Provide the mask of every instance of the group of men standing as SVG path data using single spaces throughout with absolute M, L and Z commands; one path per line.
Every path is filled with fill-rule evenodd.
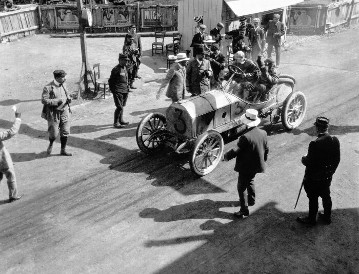
M 232 50 L 234 54 L 239 51 L 244 51 L 246 58 L 250 58 L 254 61 L 257 60 L 258 56 L 263 54 L 265 47 L 266 42 L 267 44 L 267 54 L 268 58 L 272 57 L 273 48 L 275 49 L 276 57 L 276 62 L 275 64 L 278 68 L 280 64 L 280 59 L 281 37 L 285 34 L 285 30 L 284 25 L 280 20 L 280 14 L 274 14 L 273 19 L 268 22 L 262 29 L 261 24 L 261 20 L 258 18 L 254 18 L 252 23 L 247 23 L 247 18 L 243 17 L 239 19 L 240 23 L 239 28 L 225 33 L 226 35 L 232 37 Z M 245 42 L 245 37 L 248 37 L 248 43 Z

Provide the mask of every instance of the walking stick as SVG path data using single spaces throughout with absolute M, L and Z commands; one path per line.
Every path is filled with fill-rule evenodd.
M 64 86 L 62 82 L 61 87 L 63 87 L 64 93 L 65 91 L 66 101 L 67 106 L 68 104 L 69 109 L 69 113 L 72 113 L 69 102 L 68 101 L 69 99 L 67 91 Z
M 303 181 L 300 188 L 297 199 L 295 205 L 294 209 L 295 209 L 298 203 L 299 198 L 304 184 L 304 179 Z

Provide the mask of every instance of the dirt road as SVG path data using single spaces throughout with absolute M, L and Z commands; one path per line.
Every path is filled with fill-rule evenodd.
M 358 29 L 351 29 L 329 37 L 322 37 L 284 53 L 281 72 L 294 75 L 297 80 L 296 89 L 305 92 L 308 102 L 308 111 L 305 121 L 298 129 L 285 133 L 280 125 L 271 130 L 269 140 L 270 150 L 267 173 L 256 176 L 257 200 L 249 218 L 242 220 L 233 219 L 232 213 L 238 210 L 236 186 L 237 175 L 233 170 L 234 162 L 222 162 L 214 172 L 200 179 L 192 175 L 185 157 L 170 155 L 150 157 L 139 152 L 135 140 L 136 126 L 142 117 L 151 111 L 163 111 L 170 103 L 163 98 L 158 102 L 154 98 L 164 71 L 165 59 L 158 56 L 150 57 L 150 37 L 145 43 L 146 50 L 141 69 L 142 80 L 136 84 L 141 87 L 130 96 L 125 115 L 130 123 L 128 128 L 120 130 L 112 128 L 113 103 L 111 99 L 99 100 L 74 107 L 72 133 L 69 144 L 74 157 L 59 157 L 60 144 L 56 144 L 53 156 L 47 158 L 44 152 L 47 145 L 46 122 L 39 117 L 41 106 L 39 99 L 43 85 L 52 78 L 51 73 L 55 68 L 64 68 L 69 74 L 68 81 L 72 91 L 79 76 L 81 56 L 78 39 L 53 39 L 40 35 L 7 45 L 0 45 L 0 88 L 0 128 L 9 128 L 12 121 L 11 105 L 20 102 L 23 109 L 23 124 L 19 135 L 6 143 L 15 163 L 20 191 L 26 195 L 18 203 L 6 204 L 7 189 L 3 180 L 0 192 L 0 273 L 279 273 L 359 273 L 359 189 L 358 185 L 359 147 L 359 114 L 358 103 L 359 55 L 356 46 L 359 42 Z M 297 208 L 293 209 L 304 171 L 299 159 L 306 153 L 309 142 L 314 139 L 313 122 L 317 115 L 324 115 L 331 119 L 331 133 L 337 136 L 341 142 L 342 160 L 332 183 L 333 222 L 329 227 L 319 224 L 313 228 L 302 227 L 294 219 L 308 211 L 308 200 L 303 192 Z M 100 62 L 105 76 L 116 63 L 116 58 L 123 41 L 119 38 L 104 39 L 89 39 L 89 54 L 91 63 Z M 236 141 L 226 145 L 226 151 L 235 146 Z

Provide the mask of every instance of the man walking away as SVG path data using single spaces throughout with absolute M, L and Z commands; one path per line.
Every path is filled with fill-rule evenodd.
M 324 214 L 319 213 L 319 218 L 326 224 L 331 224 L 331 216 L 332 202 L 330 194 L 330 187 L 333 175 L 338 167 L 340 160 L 340 144 L 338 138 L 330 136 L 328 132 L 329 124 L 329 119 L 325 117 L 317 117 L 316 122 L 314 123 L 318 137 L 315 141 L 310 142 L 307 155 L 302 157 L 302 163 L 306 166 L 303 184 L 309 200 L 309 214 L 305 217 L 297 217 L 298 222 L 310 225 L 315 225 L 318 211 L 318 198 L 321 197 L 324 210 Z
M 255 203 L 255 193 L 254 178 L 257 173 L 263 173 L 265 170 L 265 163 L 269 151 L 267 141 L 267 133 L 263 130 L 257 128 L 261 120 L 258 116 L 258 111 L 253 109 L 247 109 L 240 119 L 243 124 L 246 125 L 246 132 L 239 137 L 237 147 L 224 154 L 223 161 L 228 161 L 236 157 L 236 161 L 234 170 L 238 173 L 238 181 L 237 188 L 239 196 L 240 207 L 240 211 L 234 214 L 236 217 L 243 218 L 249 216 L 249 211 L 248 206 L 253 206 Z

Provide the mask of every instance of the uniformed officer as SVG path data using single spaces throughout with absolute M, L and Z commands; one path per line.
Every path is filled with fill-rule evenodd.
M 327 224 L 331 224 L 331 216 L 332 202 L 330 194 L 330 187 L 333 175 L 338 167 L 340 160 L 340 144 L 338 138 L 330 136 L 328 132 L 329 124 L 329 119 L 325 117 L 317 117 L 315 123 L 314 123 L 318 137 L 315 141 L 310 142 L 307 155 L 302 157 L 302 162 L 306 167 L 303 183 L 309 202 L 309 212 L 308 216 L 296 218 L 298 222 L 315 226 L 318 212 L 318 198 L 321 197 L 325 214 L 319 213 L 319 218 Z
M 119 60 L 118 58 L 119 64 L 112 69 L 110 78 L 109 79 L 109 87 L 113 95 L 114 101 L 116 108 L 114 115 L 114 124 L 113 124 L 115 128 L 123 128 L 130 123 L 123 121 L 123 112 L 127 101 L 129 90 L 129 83 L 127 67 L 127 63 L 129 59 L 125 54 L 119 54 Z
M 55 70 L 53 73 L 54 79 L 48 84 L 44 87 L 42 94 L 42 102 L 44 106 L 42 113 L 42 118 L 46 119 L 48 123 L 49 141 L 49 145 L 47 149 L 47 154 L 50 155 L 52 151 L 54 141 L 60 132 L 61 150 L 60 154 L 64 156 L 72 156 L 72 153 L 67 152 L 66 148 L 68 137 L 70 133 L 70 108 L 71 98 L 68 97 L 66 88 L 65 83 L 65 78 L 66 74 L 64 70 Z

